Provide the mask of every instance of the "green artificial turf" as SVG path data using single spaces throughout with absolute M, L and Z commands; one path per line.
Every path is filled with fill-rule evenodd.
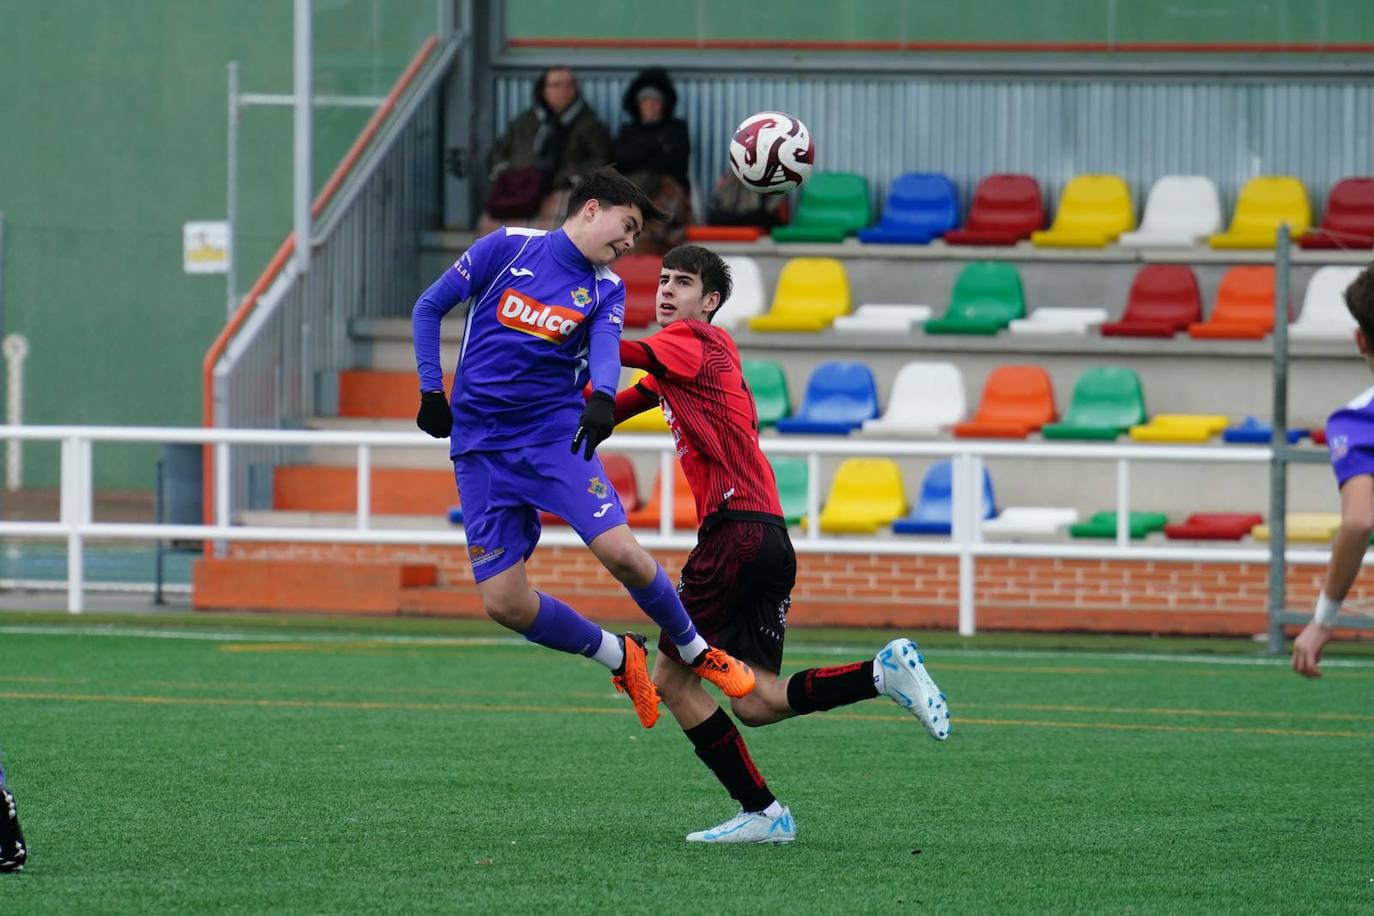
M 1374 739 L 1374 660 L 1360 651 L 1333 656 L 1325 679 L 1305 683 L 1247 642 L 994 636 L 922 638 L 930 671 L 949 695 L 955 733 L 940 745 L 885 698 L 744 733 L 759 767 L 799 825 L 792 847 L 703 847 L 684 844 L 683 835 L 729 817 L 735 809 L 667 714 L 646 733 L 594 663 L 507 640 L 489 624 L 313 618 L 59 616 L 0 614 L 0 750 L 32 849 L 26 871 L 0 877 L 0 913 L 667 912 L 1175 913 L 1356 912 L 1374 908 L 1373 809 L 1368 786 Z M 869 656 L 893 634 L 847 630 L 792 633 L 787 670 Z

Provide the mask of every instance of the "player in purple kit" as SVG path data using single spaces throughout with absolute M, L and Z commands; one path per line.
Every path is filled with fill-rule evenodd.
M 1326 428 L 1327 444 L 1340 495 L 1341 523 L 1334 541 L 1324 583 L 1312 618 L 1294 642 L 1292 670 L 1307 677 L 1319 677 L 1322 651 L 1332 637 L 1340 607 L 1358 575 L 1374 526 L 1374 386 L 1328 417 Z M 1354 335 L 1356 346 L 1374 372 L 1374 267 L 1365 269 L 1345 291 L 1346 306 L 1359 326 Z
M 539 540 L 541 509 L 564 518 L 694 668 L 730 696 L 743 696 L 754 687 L 753 671 L 701 639 L 663 568 L 639 545 L 626 523 L 624 510 L 593 450 L 612 433 L 625 291 L 609 264 L 632 248 L 646 221 L 660 219 L 660 213 L 638 187 L 608 167 L 587 175 L 573 190 L 564 226 L 553 232 L 505 226 L 481 238 L 418 299 L 413 311 L 413 339 L 422 400 L 416 425 L 436 438 L 449 437 L 473 572 L 486 611 L 493 620 L 541 645 L 594 658 L 611 669 L 616 688 L 629 694 L 641 723 L 650 728 L 658 717 L 658 693 L 648 673 L 641 635 L 617 636 L 598 627 L 563 602 L 529 587 L 524 566 Z M 443 392 L 439 327 L 443 315 L 470 298 L 451 398 Z M 581 392 L 589 377 L 593 393 L 585 400 Z

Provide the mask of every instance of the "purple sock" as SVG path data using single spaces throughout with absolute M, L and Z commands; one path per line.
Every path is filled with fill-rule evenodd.
M 675 646 L 686 646 L 697 637 L 697 631 L 661 564 L 653 580 L 643 587 L 628 589 L 630 595 L 647 616 L 655 622 Z
M 535 620 L 529 631 L 523 634 L 527 640 L 560 651 L 587 656 L 593 655 L 601 644 L 602 629 L 579 614 L 566 603 L 539 591 L 540 607 Z

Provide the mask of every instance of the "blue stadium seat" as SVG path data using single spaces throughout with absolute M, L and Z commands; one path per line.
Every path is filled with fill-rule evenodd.
M 918 502 L 911 515 L 893 522 L 893 531 L 902 534 L 950 534 L 952 530 L 952 460 L 944 460 L 931 465 L 922 482 Z M 994 518 L 997 514 L 994 490 L 990 476 L 984 467 L 982 502 L 984 519 Z
M 907 173 L 897 178 L 891 187 L 880 221 L 873 227 L 860 230 L 857 237 L 864 243 L 910 244 L 926 244 L 959 225 L 959 214 L 957 188 L 947 176 L 937 173 Z
M 447 518 L 450 524 L 456 525 L 460 525 L 464 523 L 463 512 L 460 504 L 449 508 L 447 512 Z
M 1246 416 L 1240 424 L 1226 428 L 1223 432 L 1223 442 L 1235 444 L 1270 444 L 1273 434 L 1272 424 L 1264 422 L 1253 416 Z M 1295 444 L 1308 435 L 1308 431 L 1303 429 L 1288 429 L 1287 439 L 1290 444 Z
M 794 416 L 778 420 L 777 431 L 784 433 L 844 435 L 862 426 L 863 421 L 879 416 L 877 391 L 873 374 L 866 364 L 856 362 L 828 362 L 818 365 L 810 376 L 802 405 Z

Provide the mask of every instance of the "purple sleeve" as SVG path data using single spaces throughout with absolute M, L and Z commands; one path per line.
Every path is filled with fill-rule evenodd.
M 621 368 L 619 353 L 619 347 L 624 321 L 624 286 L 618 283 L 595 317 L 590 334 L 588 364 L 591 385 L 594 391 L 602 392 L 612 397 L 616 396 Z
M 1351 478 L 1364 474 L 1374 475 L 1374 416 L 1364 410 L 1347 408 L 1332 413 L 1326 425 L 1327 443 L 1333 470 L 1339 487 Z
M 443 370 L 440 353 L 440 327 L 443 316 L 471 296 L 486 283 L 506 234 L 504 229 L 499 229 L 477 241 L 420 296 L 412 310 L 412 338 L 421 392 L 443 390 Z

